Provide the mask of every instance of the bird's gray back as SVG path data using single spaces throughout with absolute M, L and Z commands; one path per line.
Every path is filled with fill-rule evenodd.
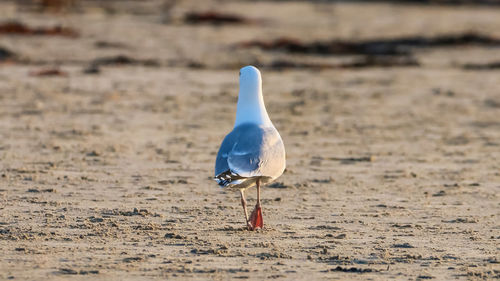
M 271 126 L 260 126 L 255 124 L 248 123 L 235 127 L 225 138 L 222 143 L 217 156 L 215 168 L 215 177 L 221 174 L 229 171 L 242 177 L 255 177 L 259 176 L 264 177 L 275 178 L 282 174 L 285 167 L 285 149 L 281 138 L 277 130 Z

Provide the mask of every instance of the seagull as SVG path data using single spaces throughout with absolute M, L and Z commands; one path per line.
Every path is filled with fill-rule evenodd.
M 215 179 L 220 186 L 235 189 L 239 189 L 246 222 L 248 230 L 254 230 L 263 228 L 263 221 L 260 200 L 260 187 L 264 184 L 270 183 L 284 173 L 286 164 L 284 144 L 279 133 L 272 123 L 265 108 L 262 92 L 262 81 L 260 72 L 255 66 L 247 66 L 240 69 L 239 78 L 239 92 L 236 116 L 233 130 L 226 135 L 219 149 L 215 165 Z M 257 191 L 257 202 L 252 213 L 249 218 L 244 192 L 255 184 Z

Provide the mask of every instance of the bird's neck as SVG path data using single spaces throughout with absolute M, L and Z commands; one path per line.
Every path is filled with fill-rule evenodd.
M 234 127 L 238 126 L 245 123 L 249 123 L 266 126 L 272 126 L 272 123 L 267 113 L 264 102 L 261 90 L 255 90 L 249 91 L 240 89 L 240 91 L 238 99 L 236 117 Z

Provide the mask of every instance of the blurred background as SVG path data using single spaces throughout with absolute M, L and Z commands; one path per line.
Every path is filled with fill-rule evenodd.
M 423 67 L 494 68 L 492 58 L 498 57 L 498 31 L 498 9 L 500 2 L 495 0 L 479 0 L 335 1 L 172 1 L 152 0 L 142 1 L 28 0 L 18 1 L 2 1 L 1 17 L 2 59 L 27 64 L 87 65 L 86 72 L 91 74 L 104 64 L 137 64 L 152 67 L 172 67 L 234 69 L 247 64 L 276 69 L 294 68 L 309 69 L 379 67 Z
M 74 275 L 88 275 L 101 280 L 141 280 L 155 278 L 206 280 L 241 279 L 274 279 L 417 280 L 486 279 L 499 277 L 500 111 L 500 0 L 313 1 L 75 0 L 4 0 L 0 2 L 0 250 L 0 279 L 64 279 Z M 234 123 L 238 88 L 238 69 L 251 63 L 262 71 L 264 96 L 269 114 L 284 141 L 287 153 L 287 169 L 282 177 L 262 190 L 265 230 L 250 233 L 243 228 L 239 194 L 219 188 L 212 179 L 217 148 Z M 249 206 L 253 204 L 254 192 L 248 191 Z

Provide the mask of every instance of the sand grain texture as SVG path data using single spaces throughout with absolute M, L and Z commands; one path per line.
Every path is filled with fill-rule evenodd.
M 218 26 L 182 23 L 183 14 L 191 10 L 208 11 L 220 6 L 211 1 L 199 6 L 190 1 L 181 1 L 171 8 L 160 9 L 162 1 L 125 1 L 123 5 L 110 0 L 104 8 L 95 6 L 95 1 L 84 1 L 62 14 L 40 13 L 18 7 L 14 2 L 0 2 L 0 12 L 4 18 L 15 18 L 30 26 L 66 26 L 78 31 L 78 38 L 12 35 L 0 35 L 0 46 L 16 54 L 14 60 L 0 64 L 0 279 L 27 280 L 95 279 L 100 280 L 142 280 L 158 278 L 203 280 L 250 279 L 439 280 L 500 279 L 500 77 L 498 69 L 465 69 L 461 65 L 491 63 L 500 53 L 499 47 L 471 46 L 412 49 L 412 56 L 421 64 L 405 67 L 313 68 L 273 69 L 272 60 L 341 63 L 357 57 L 325 56 L 236 48 L 239 42 L 294 36 L 309 42 L 316 40 L 363 40 L 419 35 L 428 37 L 481 30 L 483 34 L 499 38 L 500 18 L 496 7 L 479 7 L 293 2 L 226 3 L 220 11 L 236 15 L 245 10 L 251 23 Z M 287 151 L 287 171 L 276 183 L 262 190 L 265 230 L 254 232 L 245 231 L 238 193 L 218 188 L 211 179 L 217 149 L 224 135 L 231 130 L 236 107 L 238 67 L 252 63 L 263 66 L 264 97 L 271 118 L 283 137 Z M 29 75 L 46 68 L 55 68 L 65 75 Z M 293 23 L 288 16 L 300 12 L 302 17 Z M 250 206 L 254 203 L 254 190 L 248 192 Z

